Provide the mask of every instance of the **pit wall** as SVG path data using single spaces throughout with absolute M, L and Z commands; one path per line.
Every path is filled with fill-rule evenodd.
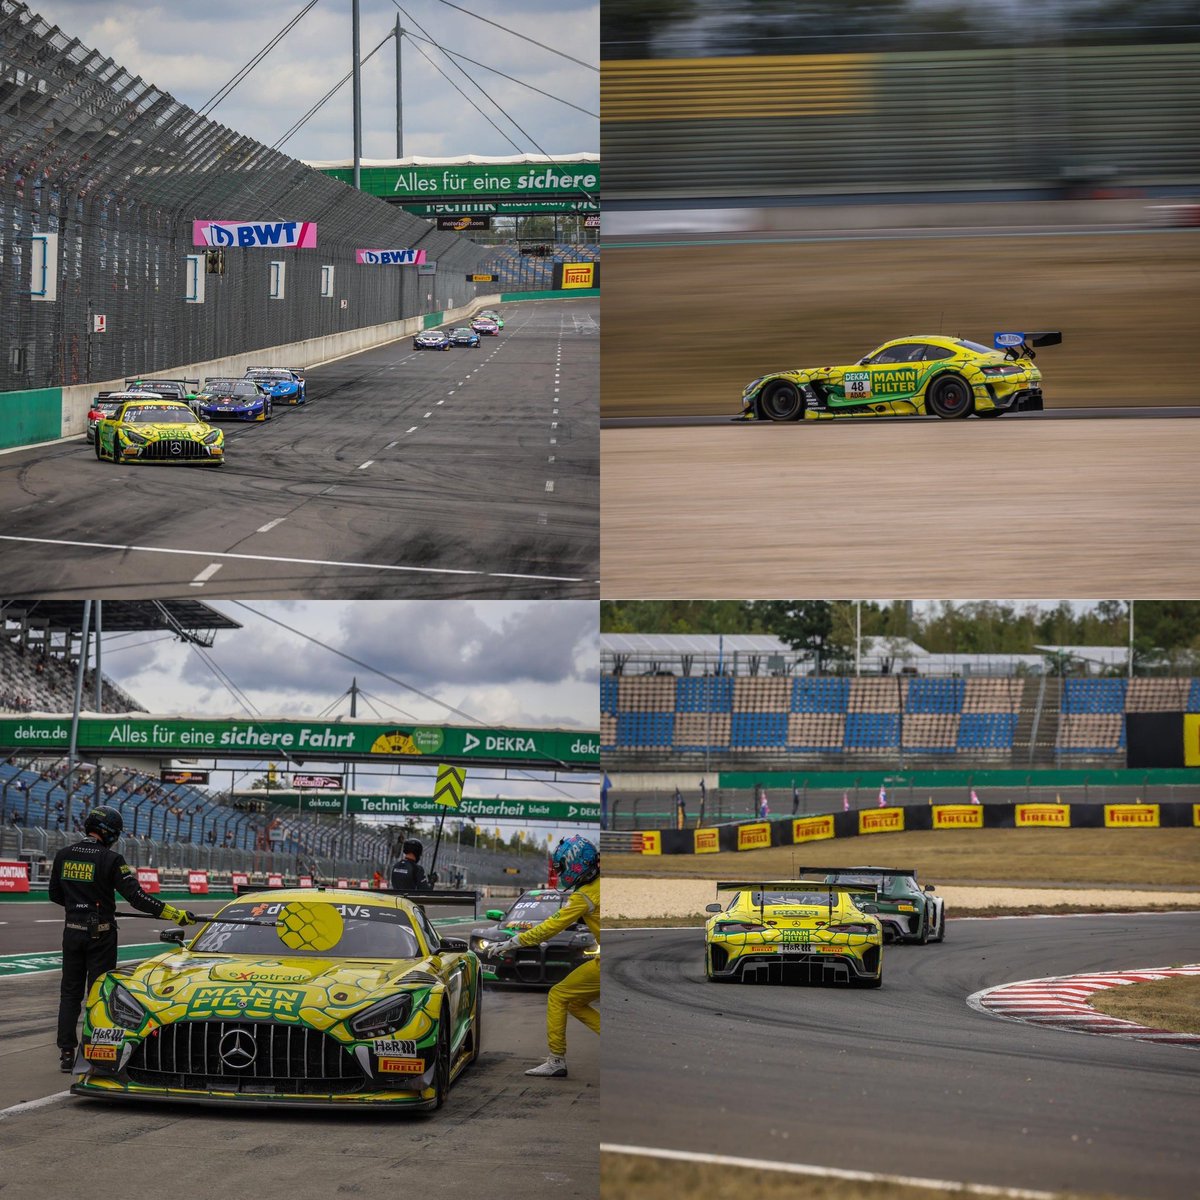
M 598 289 L 575 289 L 571 290 L 507 293 L 473 297 L 467 305 L 411 318 L 239 354 L 206 362 L 189 364 L 153 372 L 156 377 L 196 379 L 226 375 L 239 378 L 248 367 L 256 365 L 282 365 L 302 370 L 392 342 L 450 322 L 465 320 L 478 311 L 498 304 L 537 299 L 572 299 L 600 294 Z M 124 377 L 78 385 L 0 394 L 0 450 L 19 448 L 83 434 L 91 401 L 98 392 L 124 389 Z
M 919 830 L 991 828 L 1140 828 L 1187 827 L 1200 828 L 1200 804 L 1181 802 L 1156 804 L 1023 804 L 941 805 L 879 808 L 818 814 L 786 819 L 741 822 L 701 828 L 669 829 L 629 833 L 631 852 L 647 855 L 715 853 L 721 851 L 746 851 L 777 846 L 806 845 L 830 839 Z

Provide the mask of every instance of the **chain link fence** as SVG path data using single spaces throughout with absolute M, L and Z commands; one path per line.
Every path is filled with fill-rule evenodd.
M 356 191 L 251 138 L 201 116 L 165 92 L 57 29 L 14 0 L 0 0 L 0 288 L 7 302 L 0 313 L 0 392 L 33 390 L 154 372 L 454 308 L 469 301 L 477 289 L 464 276 L 478 270 L 488 249 Z M 317 224 L 316 249 L 269 247 L 226 250 L 223 274 L 208 274 L 204 248 L 193 246 L 193 220 L 299 221 Z M 423 275 L 421 266 L 358 266 L 354 253 L 358 248 L 424 250 L 437 272 Z

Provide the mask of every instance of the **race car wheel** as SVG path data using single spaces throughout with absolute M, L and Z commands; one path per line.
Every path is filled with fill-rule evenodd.
M 943 419 L 955 419 L 968 416 L 972 409 L 972 393 L 965 380 L 956 375 L 945 375 L 935 380 L 930 387 L 927 396 L 928 407 L 933 414 Z
M 940 943 L 945 940 L 945 915 L 943 907 L 939 915 L 939 918 L 936 935 L 931 938 L 932 942 Z
M 443 1105 L 449 1090 L 451 1066 L 449 1031 L 444 1018 L 439 1021 L 439 1026 L 434 1079 L 435 1096 L 434 1109 L 440 1109 Z
M 99 438 L 97 437 L 94 442 L 94 446 L 95 456 L 98 461 L 102 461 L 101 451 L 100 449 Z
M 797 420 L 803 410 L 803 397 L 799 388 L 789 381 L 779 380 L 767 385 L 759 395 L 759 410 L 764 419 L 778 422 Z

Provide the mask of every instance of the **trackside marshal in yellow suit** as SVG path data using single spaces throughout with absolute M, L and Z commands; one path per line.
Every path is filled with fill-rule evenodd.
M 558 887 L 562 890 L 573 889 L 573 894 L 556 915 L 492 948 L 492 953 L 503 953 L 505 947 L 532 946 L 548 939 L 582 920 L 599 946 L 600 936 L 600 899 L 599 856 L 596 847 L 585 838 L 574 836 L 562 840 L 551 856 L 559 876 Z M 568 1074 L 565 1058 L 567 1016 L 571 1014 L 596 1033 L 600 1033 L 600 1012 L 593 1004 L 600 997 L 600 965 L 598 957 L 578 967 L 549 991 L 547 1010 L 547 1035 L 549 1056 L 546 1062 L 524 1073 L 535 1076 L 564 1077 Z

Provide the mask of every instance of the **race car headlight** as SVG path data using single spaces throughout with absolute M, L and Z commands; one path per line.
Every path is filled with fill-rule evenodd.
M 762 377 L 761 377 L 750 382 L 744 389 L 743 396 L 747 396 L 756 391 L 762 382 Z
M 122 434 L 127 441 L 135 445 L 144 445 L 148 443 L 149 439 L 143 435 L 137 432 L 123 429 Z
M 380 1036 L 398 1029 L 407 1023 L 411 1015 L 412 997 L 408 992 L 400 995 L 387 998 L 369 1007 L 350 1020 L 351 1031 L 357 1036 L 364 1037 Z
M 145 1018 L 145 1010 L 121 984 L 115 984 L 108 998 L 109 1012 L 116 1024 L 127 1029 L 137 1029 Z
M 470 941 L 471 949 L 476 951 L 483 950 L 495 944 L 508 940 L 508 939 L 502 935 L 493 937 L 478 935 L 472 937 Z
M 214 429 L 204 436 L 202 440 L 206 444 L 212 445 L 220 440 L 222 435 L 220 431 Z

